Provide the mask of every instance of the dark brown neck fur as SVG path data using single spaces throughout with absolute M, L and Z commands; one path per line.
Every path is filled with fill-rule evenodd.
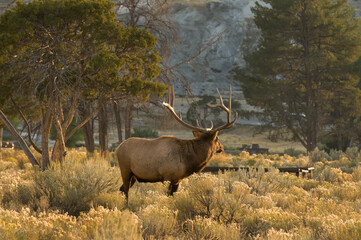
M 184 159 L 187 167 L 187 176 L 188 176 L 196 172 L 201 172 L 210 160 L 214 153 L 212 149 L 212 145 L 213 137 L 209 134 L 204 134 L 198 138 L 189 140 L 182 140 L 182 147 L 184 151 L 183 154 L 187 154 Z

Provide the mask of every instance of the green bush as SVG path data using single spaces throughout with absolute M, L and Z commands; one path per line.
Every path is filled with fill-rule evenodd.
M 361 162 L 361 154 L 358 148 L 357 147 L 353 147 L 351 148 L 347 148 L 346 152 L 345 152 L 347 156 L 352 162 L 356 163 Z
M 142 128 L 134 128 L 133 131 L 134 132 L 130 135 L 133 137 L 150 138 L 157 138 L 159 135 L 159 133 L 155 130 L 148 128 L 140 129 Z
M 322 162 L 329 161 L 330 159 L 330 155 L 329 157 L 328 153 L 323 150 L 319 150 L 317 147 L 315 150 L 310 153 L 310 160 L 315 163 L 316 162 Z
M 304 151 L 293 149 L 295 148 L 288 148 L 284 150 L 284 153 L 290 156 L 297 157 L 302 154 L 305 155 L 306 155 Z
M 26 205 L 30 204 L 34 201 L 35 193 L 33 185 L 27 184 L 22 184 L 18 185 L 16 193 L 17 197 L 17 201 L 21 204 Z

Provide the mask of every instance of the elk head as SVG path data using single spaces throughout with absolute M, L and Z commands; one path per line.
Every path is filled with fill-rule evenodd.
M 219 132 L 225 129 L 231 128 L 235 123 L 238 117 L 238 113 L 236 111 L 235 116 L 233 121 L 231 121 L 231 96 L 232 92 L 231 90 L 231 86 L 229 86 L 229 104 L 227 108 L 225 105 L 223 99 L 217 87 L 216 90 L 218 95 L 219 101 L 219 105 L 214 105 L 208 104 L 207 106 L 211 108 L 220 108 L 227 113 L 227 122 L 223 125 L 213 130 L 213 122 L 211 121 L 211 128 L 201 128 L 197 119 L 197 127 L 193 126 L 183 121 L 182 118 L 181 113 L 177 114 L 174 109 L 175 95 L 174 86 L 169 88 L 168 98 L 168 102 L 163 102 L 163 106 L 165 106 L 169 111 L 174 118 L 176 120 L 182 125 L 192 130 L 195 138 L 204 139 L 208 140 L 211 145 L 211 149 L 212 153 L 219 153 L 224 151 L 224 147 L 221 143 L 218 136 Z

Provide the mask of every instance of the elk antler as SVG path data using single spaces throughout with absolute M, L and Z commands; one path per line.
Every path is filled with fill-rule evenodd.
M 213 105 L 207 104 L 208 107 L 215 108 L 219 107 L 220 108 L 227 112 L 227 123 L 224 125 L 212 130 L 213 132 L 217 132 L 222 130 L 225 129 L 232 127 L 235 123 L 238 117 L 238 113 L 236 111 L 235 115 L 235 119 L 231 122 L 231 95 L 232 93 L 231 86 L 229 86 L 229 106 L 228 108 L 224 105 L 222 97 L 217 87 L 217 90 L 216 88 L 219 98 L 220 105 Z
M 170 86 L 172 87 L 169 87 L 168 97 L 168 101 L 167 103 L 163 102 L 163 106 L 164 106 L 169 110 L 172 115 L 179 123 L 188 128 L 198 132 L 207 132 L 212 131 L 213 126 L 213 122 L 211 128 L 201 128 L 197 122 L 197 126 L 199 127 L 195 127 L 187 123 L 182 120 L 181 114 L 180 112 L 179 117 L 174 110 L 175 95 L 174 90 L 174 86 Z
M 231 122 L 231 96 L 232 92 L 231 90 L 231 86 L 229 86 L 229 106 L 228 108 L 224 105 L 222 97 L 218 89 L 216 89 L 219 97 L 219 100 L 220 104 L 218 105 L 212 105 L 208 104 L 207 106 L 212 108 L 216 108 L 218 107 L 226 111 L 227 115 L 227 122 L 226 124 L 215 129 L 213 129 L 213 122 L 211 122 L 211 128 L 201 128 L 198 121 L 197 122 L 197 127 L 195 127 L 187 123 L 182 120 L 181 114 L 180 112 L 179 117 L 174 110 L 175 94 L 174 89 L 174 85 L 169 88 L 168 98 L 168 102 L 167 103 L 163 102 L 163 106 L 165 106 L 170 112 L 175 119 L 182 125 L 195 131 L 202 132 L 218 132 L 225 129 L 232 127 L 235 123 L 238 117 L 238 113 L 236 111 L 235 115 L 235 119 Z

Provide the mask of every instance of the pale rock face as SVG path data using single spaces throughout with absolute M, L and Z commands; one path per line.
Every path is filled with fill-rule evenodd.
M 215 38 L 220 37 L 218 41 L 206 49 L 199 57 L 187 64 L 182 65 L 181 68 L 190 82 L 193 94 L 196 95 L 214 95 L 215 88 L 220 88 L 221 92 L 227 92 L 229 83 L 233 85 L 234 94 L 241 96 L 240 88 L 238 83 L 233 82 L 229 76 L 229 72 L 242 56 L 240 47 L 243 35 L 241 26 L 244 19 L 252 16 L 250 8 L 254 5 L 255 0 L 221 0 L 217 1 L 177 1 L 180 2 L 173 7 L 171 16 L 177 27 L 180 41 L 178 45 L 173 47 L 172 53 L 173 59 L 173 63 L 181 62 L 197 55 L 200 49 L 204 47 Z

